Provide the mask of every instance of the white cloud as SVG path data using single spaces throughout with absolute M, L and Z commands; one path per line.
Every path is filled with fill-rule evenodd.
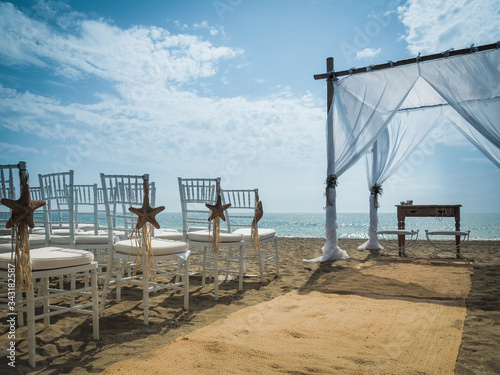
M 4 142 L 0 142 L 0 154 L 5 155 L 15 155 L 31 153 L 36 154 L 45 153 L 44 151 L 31 147 L 26 147 L 15 144 L 6 143 Z
M 79 20 L 76 25 L 77 33 L 68 34 L 55 31 L 45 24 L 35 22 L 11 6 L 0 5 L 16 22 L 8 22 L 0 15 L 0 33 L 9 36 L 12 46 L 0 45 L 0 56 L 8 57 L 11 64 L 36 65 L 76 80 L 87 76 L 100 78 L 112 88 L 105 93 L 94 92 L 95 101 L 91 104 L 82 104 L 68 99 L 60 100 L 53 94 L 11 88 L 0 84 L 0 131 L 16 132 L 20 136 L 37 135 L 49 149 L 54 150 L 54 158 L 61 169 L 76 169 L 84 163 L 88 165 L 110 162 L 127 166 L 153 166 L 176 174 L 211 175 L 233 169 L 265 175 L 277 170 L 294 170 L 306 166 L 307 170 L 325 158 L 324 135 L 325 113 L 311 94 L 296 96 L 286 87 L 276 87 L 273 94 L 259 98 L 204 96 L 199 93 L 200 85 L 199 78 L 216 75 L 222 61 L 239 56 L 243 51 L 226 47 L 217 47 L 195 35 L 181 34 L 175 35 L 162 28 L 140 27 L 121 29 L 102 20 Z M 35 35 L 22 35 L 16 39 L 17 26 L 28 25 Z
M 199 24 L 195 23 L 194 25 L 193 23 L 193 30 L 201 29 L 205 29 L 208 30 L 211 36 L 217 36 L 220 32 L 223 36 L 224 34 L 224 28 L 219 26 L 210 26 L 207 21 L 203 21 Z
M 365 48 L 364 50 L 358 51 L 356 55 L 356 59 L 360 60 L 361 59 L 368 58 L 372 58 L 377 55 L 381 52 L 381 48 L 375 49 L 377 50 L 370 48 Z
M 48 68 L 71 79 L 76 79 L 88 74 L 113 82 L 131 82 L 142 85 L 159 84 L 163 85 L 174 82 L 184 82 L 214 75 L 221 60 L 233 58 L 242 54 L 243 50 L 224 47 L 217 47 L 197 36 L 185 34 L 173 35 L 163 28 L 138 26 L 124 30 L 109 24 L 103 20 L 74 20 L 74 26 L 78 31 L 73 35 L 60 33 L 45 24 L 29 18 L 9 3 L 0 3 L 0 54 L 6 62 L 12 65 L 34 65 Z
M 459 0 L 455 1 L 443 0 L 408 0 L 405 5 L 398 7 L 399 20 L 406 26 L 406 33 L 403 38 L 408 44 L 408 50 L 415 55 L 419 53 L 434 53 L 444 51 L 450 48 L 461 49 L 469 46 L 473 43 L 477 45 L 492 43 L 500 39 L 500 2 L 496 0 Z
M 119 163 L 134 165 L 166 164 L 194 172 L 206 170 L 207 164 L 215 166 L 232 159 L 241 167 L 257 166 L 276 167 L 298 166 L 324 159 L 323 148 L 314 146 L 324 144 L 324 114 L 310 94 L 298 98 L 292 97 L 286 92 L 251 101 L 241 97 L 221 99 L 201 97 L 196 94 L 172 89 L 158 89 L 150 91 L 133 91 L 132 87 L 122 87 L 124 98 L 105 96 L 96 104 L 88 105 L 74 103 L 64 104 L 56 100 L 26 92 L 22 93 L 0 86 L 0 115 L 5 129 L 28 134 L 36 134 L 47 142 L 69 147 L 82 158 L 97 161 L 113 160 Z

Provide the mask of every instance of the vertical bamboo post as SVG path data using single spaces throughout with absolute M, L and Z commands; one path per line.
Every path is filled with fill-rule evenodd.
M 333 74 L 332 75 L 331 73 L 327 79 L 327 115 L 328 115 L 333 99 L 334 92 L 333 79 Z M 326 61 L 327 71 L 327 73 L 333 72 L 334 68 L 334 61 L 333 57 L 328 57 Z
M 334 92 L 334 88 L 333 84 L 334 78 L 333 72 L 334 66 L 334 61 L 333 57 L 328 57 L 326 61 L 328 78 L 327 76 L 327 119 L 333 100 Z M 330 129 L 330 126 L 328 126 L 327 139 L 327 145 L 334 145 L 333 140 L 333 129 Z M 327 159 L 329 164 L 331 159 L 330 156 L 332 151 L 334 156 L 334 150 L 329 149 L 327 152 Z M 327 174 L 331 173 L 329 170 Z

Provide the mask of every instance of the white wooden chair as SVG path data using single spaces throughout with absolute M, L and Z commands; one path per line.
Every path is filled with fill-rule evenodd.
M 19 326 L 24 325 L 24 315 L 26 314 L 27 325 L 28 359 L 29 363 L 32 367 L 36 367 L 36 320 L 43 319 L 45 328 L 50 325 L 50 317 L 71 312 L 87 314 L 92 315 L 93 327 L 93 339 L 99 339 L 98 294 L 97 277 L 97 265 L 91 252 L 69 248 L 45 247 L 30 250 L 30 261 L 32 273 L 33 287 L 23 291 L 16 287 L 15 272 L 19 266 L 10 253 L 0 254 L 0 307 L 8 311 L 9 316 L 13 316 Z M 91 280 L 90 285 L 86 283 L 80 283 L 73 285 L 69 288 L 62 288 L 50 282 L 49 278 L 56 277 L 64 278 L 64 276 L 71 277 L 82 276 Z M 19 166 L 21 174 L 26 178 L 27 174 L 25 163 L 21 162 Z M 40 303 L 43 307 L 40 312 L 35 311 L 35 305 Z M 21 188 L 21 194 L 29 194 L 29 188 Z M 79 302 L 75 304 L 76 296 L 80 296 Z M 57 299 L 57 305 L 50 302 Z
M 145 263 L 147 258 L 138 247 L 133 235 L 138 216 L 129 211 L 129 207 L 142 207 L 144 196 L 143 179 L 149 180 L 149 176 L 127 175 L 111 175 L 101 174 L 101 180 L 106 210 L 109 240 L 106 278 L 101 299 L 101 313 L 104 309 L 110 285 L 116 285 L 116 300 L 120 301 L 122 284 L 128 284 L 137 285 L 143 288 L 144 325 L 149 323 L 149 294 L 168 288 L 175 291 L 184 291 L 184 308 L 189 309 L 189 252 L 187 243 L 182 241 L 151 239 L 151 247 L 153 255 L 149 266 Z M 154 183 L 150 182 L 151 197 L 150 201 L 153 208 L 155 204 L 155 190 Z M 120 232 L 120 238 L 126 238 L 114 243 L 114 232 Z M 149 277 L 144 277 L 144 270 L 147 265 L 151 271 Z M 142 256 L 139 264 L 136 265 L 138 249 Z M 135 266 L 141 267 L 137 273 L 130 271 Z
M 107 263 L 108 237 L 108 233 L 104 226 L 100 225 L 105 217 L 104 199 L 102 189 L 99 189 L 97 184 L 88 184 L 86 185 L 74 185 L 74 211 L 75 231 L 79 231 L 75 235 L 75 244 L 76 248 L 82 248 L 94 251 L 94 253 L 99 265 L 99 275 L 102 275 L 102 267 Z M 118 236 L 115 236 L 115 241 L 119 240 Z
M 213 179 L 205 178 L 178 178 L 183 226 L 183 234 L 196 259 L 190 263 L 197 265 L 202 277 L 202 286 L 206 285 L 206 277 L 208 273 L 214 277 L 214 287 L 215 299 L 219 298 L 219 272 L 224 274 L 227 281 L 230 273 L 238 274 L 238 290 L 243 291 L 244 267 L 243 263 L 245 251 L 242 234 L 233 234 L 226 230 L 220 232 L 219 252 L 211 252 L 212 234 L 209 219 L 210 211 L 205 205 L 215 203 L 217 194 L 217 184 L 220 184 L 220 178 Z
M 18 164 L 7 164 L 5 165 L 0 165 L 0 199 L 15 199 L 15 193 L 14 174 L 17 173 L 18 168 Z M 0 235 L 10 236 L 11 230 L 5 228 L 5 225 L 9 219 L 11 214 L 11 210 L 5 206 L 0 206 Z
M 75 228 L 84 231 L 90 232 L 96 235 L 99 233 L 98 202 L 98 195 L 97 184 L 81 184 L 77 185 L 74 185 L 74 198 L 75 212 L 74 216 L 75 222 Z
M 14 177 L 18 172 L 19 164 L 10 164 L 6 165 L 0 165 L 0 198 L 15 199 L 16 193 L 15 180 L 17 179 Z M 7 207 L 0 204 L 0 253 L 10 253 L 12 249 L 12 229 L 6 229 L 5 225 L 10 217 L 12 211 Z M 45 242 L 43 234 L 30 235 L 30 248 L 45 247 Z M 40 210 L 35 212 L 34 217 L 36 225 L 43 225 L 43 212 Z M 33 199 L 37 200 L 42 199 L 32 192 Z
M 35 227 L 34 229 L 29 232 L 38 236 L 44 236 L 45 231 L 44 222 L 44 217 L 43 210 L 37 210 L 34 214 Z M 41 189 L 40 187 L 30 187 L 31 196 L 33 200 L 42 200 L 42 196 Z M 30 236 L 30 241 L 31 241 L 33 236 Z
M 5 165 L 0 165 L 0 199 L 15 199 L 15 193 L 14 174 L 17 173 L 18 168 L 18 164 L 7 164 Z M 7 206 L 0 205 L 0 253 L 6 252 L 10 252 L 12 247 L 11 245 L 12 231 L 13 230 L 5 228 L 5 226 L 11 215 L 11 211 Z
M 76 248 L 95 251 L 99 256 L 99 251 L 108 247 L 108 238 L 107 233 L 89 232 L 78 228 L 78 218 L 87 213 L 81 211 L 77 211 L 76 208 L 81 209 L 86 206 L 91 206 L 90 214 L 94 217 L 92 225 L 94 228 L 98 225 L 96 216 L 97 214 L 97 202 L 95 199 L 97 192 L 87 186 L 74 184 L 74 172 L 70 170 L 71 171 L 48 174 L 43 175 L 39 173 L 39 179 L 42 198 L 48 203 L 43 207 L 44 214 L 45 234 L 45 245 Z
M 228 208 L 226 217 L 228 229 L 234 233 L 242 234 L 246 246 L 245 257 L 245 261 L 252 260 L 257 261 L 259 268 L 261 282 L 264 282 L 264 271 L 263 266 L 266 262 L 274 260 L 276 273 L 279 277 L 279 266 L 278 239 L 276 230 L 258 227 L 259 248 L 256 250 L 251 239 L 251 226 L 255 213 L 256 206 L 259 198 L 258 193 L 258 189 L 234 189 L 228 190 L 224 189 L 222 192 L 222 199 L 223 203 L 229 203 L 232 205 Z

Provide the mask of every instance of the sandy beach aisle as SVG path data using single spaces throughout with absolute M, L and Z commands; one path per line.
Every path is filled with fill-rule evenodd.
M 99 373 L 118 361 L 134 358 L 147 358 L 152 352 L 173 342 L 178 338 L 204 327 L 244 308 L 266 302 L 294 291 L 299 291 L 327 278 L 337 285 L 344 295 L 349 295 L 349 285 L 343 282 L 363 264 L 373 259 L 378 254 L 356 250 L 363 240 L 340 240 L 340 246 L 349 253 L 350 259 L 337 262 L 320 264 L 303 262 L 302 258 L 311 258 L 319 255 L 324 239 L 282 238 L 280 242 L 281 270 L 280 277 L 276 279 L 269 263 L 266 283 L 260 284 L 257 278 L 245 278 L 243 293 L 237 293 L 235 281 L 221 287 L 219 302 L 214 301 L 212 284 L 201 289 L 199 278 L 193 277 L 191 281 L 191 310 L 186 312 L 182 310 L 182 297 L 163 294 L 153 297 L 150 326 L 143 326 L 142 321 L 141 291 L 126 289 L 123 302 L 110 304 L 101 320 L 101 339 L 98 343 L 91 340 L 91 326 L 86 318 L 70 316 L 54 319 L 50 328 L 39 333 L 37 340 L 38 365 L 36 371 L 30 371 L 27 366 L 25 333 L 23 328 L 17 329 L 20 339 L 17 343 L 20 352 L 16 371 L 9 373 L 57 374 L 61 373 L 78 374 Z M 455 374 L 500 374 L 500 360 L 497 355 L 500 338 L 500 242 L 476 241 L 470 243 L 464 254 L 474 260 L 474 272 L 471 277 L 472 288 L 466 303 L 467 311 L 461 344 L 456 365 Z M 431 250 L 425 241 L 420 241 L 413 249 L 420 258 L 430 254 Z M 6 327 L 3 314 L 0 328 L 1 336 L 0 346 L 4 347 Z M 391 293 L 388 286 L 379 287 L 379 293 Z M 5 374 L 5 358 L 1 359 L 0 371 Z M 398 261 L 397 257 L 391 256 L 392 261 Z M 38 323 L 36 328 L 41 330 L 42 325 Z M 256 269 L 250 268 L 249 272 L 254 273 Z

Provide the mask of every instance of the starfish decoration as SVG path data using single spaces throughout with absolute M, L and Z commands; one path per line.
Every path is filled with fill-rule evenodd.
M 29 178 L 29 174 L 26 171 L 25 175 L 22 170 L 20 170 L 21 192 L 21 197 L 17 200 L 5 199 L 1 199 L 1 204 L 2 204 L 8 207 L 12 210 L 12 214 L 6 224 L 6 228 L 11 228 L 18 223 L 24 223 L 31 228 L 35 227 L 33 214 L 35 210 L 45 205 L 47 201 L 41 200 L 33 200 L 32 201 L 28 182 Z
M 228 204 L 222 205 L 222 202 L 220 192 L 217 197 L 216 203 L 215 205 L 205 204 L 207 208 L 208 208 L 212 211 L 210 216 L 208 220 L 210 221 L 218 217 L 225 221 L 226 221 L 224 213 L 224 211 L 228 209 L 231 205 L 232 204 Z
M 151 223 L 155 228 L 159 229 L 160 225 L 156 219 L 155 216 L 166 208 L 162 206 L 155 208 L 151 208 L 149 200 L 149 187 L 148 180 L 146 178 L 143 183 L 144 189 L 144 195 L 143 204 L 141 208 L 130 207 L 129 211 L 139 216 L 138 217 L 135 229 L 141 229 L 147 222 Z

